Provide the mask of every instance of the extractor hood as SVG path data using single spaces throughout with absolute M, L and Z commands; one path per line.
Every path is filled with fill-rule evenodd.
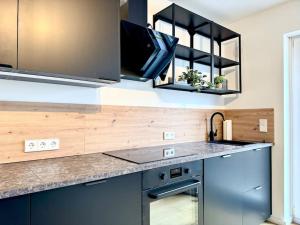
M 159 76 L 164 80 L 169 67 L 175 53 L 176 46 L 178 42 L 178 38 L 141 26 L 127 21 L 122 20 L 121 23 L 121 69 L 122 73 L 121 78 L 126 79 L 144 81 L 157 78 Z

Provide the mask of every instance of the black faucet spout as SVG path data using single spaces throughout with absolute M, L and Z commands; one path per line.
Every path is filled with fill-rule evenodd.
M 214 113 L 213 113 L 210 119 L 210 129 L 211 129 L 209 134 L 209 138 L 210 142 L 213 142 L 215 137 L 217 136 L 217 128 L 215 132 L 214 133 L 213 126 L 213 122 L 214 118 L 216 115 L 220 115 L 222 118 L 224 122 L 225 118 L 224 115 L 220 112 L 216 112 Z

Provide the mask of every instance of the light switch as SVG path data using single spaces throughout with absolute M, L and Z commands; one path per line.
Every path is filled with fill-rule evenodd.
M 259 128 L 260 132 L 266 132 L 264 133 L 268 132 L 268 120 L 266 119 L 259 119 Z

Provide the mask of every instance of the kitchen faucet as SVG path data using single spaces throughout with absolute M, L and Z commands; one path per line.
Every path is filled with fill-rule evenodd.
M 215 133 L 213 130 L 213 122 L 214 118 L 216 115 L 220 115 L 222 118 L 224 122 L 225 120 L 224 115 L 220 112 L 216 112 L 213 114 L 212 115 L 210 119 L 210 127 L 211 129 L 209 135 L 209 139 L 212 143 L 214 140 L 214 139 L 217 135 L 218 130 L 216 129 Z

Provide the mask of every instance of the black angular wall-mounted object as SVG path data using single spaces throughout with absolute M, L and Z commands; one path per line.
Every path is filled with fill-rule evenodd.
M 146 81 L 150 79 L 153 79 L 159 76 L 164 79 L 165 74 L 169 67 L 174 55 L 178 39 L 172 36 L 167 35 L 127 21 L 121 21 L 121 56 L 122 78 L 126 79 L 142 81 Z

